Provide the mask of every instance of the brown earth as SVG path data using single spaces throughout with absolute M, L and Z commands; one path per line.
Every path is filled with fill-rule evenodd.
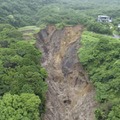
M 40 31 L 37 36 L 37 39 L 36 46 L 43 52 L 42 65 L 47 69 L 48 75 L 47 81 L 49 89 L 48 87 L 46 106 L 46 112 L 44 116 L 44 120 L 94 120 L 94 110 L 96 106 L 96 103 L 94 99 L 95 93 L 95 91 L 93 87 L 90 83 L 88 79 L 87 75 L 84 70 L 78 59 L 77 52 L 77 51 L 80 46 L 80 38 L 83 29 L 81 25 L 78 25 L 74 27 L 65 27 L 64 29 L 60 30 L 56 29 L 55 26 L 48 26 L 47 28 Z

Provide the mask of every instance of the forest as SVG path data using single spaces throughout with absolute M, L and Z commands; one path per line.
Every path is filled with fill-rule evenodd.
M 88 72 L 90 79 L 96 88 L 96 99 L 100 104 L 99 108 L 97 109 L 96 109 L 95 113 L 97 120 L 119 120 L 120 116 L 120 98 L 119 100 L 120 94 L 120 87 L 119 89 L 120 83 L 120 40 L 110 37 L 101 35 L 94 33 L 86 31 L 85 31 L 82 36 L 82 45 L 83 47 L 79 49 L 78 53 L 79 55 L 80 61 L 84 67 L 85 67 Z
M 96 100 L 99 104 L 95 111 L 95 115 L 97 120 L 119 120 L 120 118 L 120 78 L 120 39 L 116 39 L 111 36 L 115 33 L 119 35 L 120 31 L 117 27 L 120 22 L 120 0 L 89 0 L 48 0 L 0 0 L 0 120 L 40 120 L 41 116 L 45 111 L 46 93 L 48 89 L 47 83 L 45 81 L 47 74 L 46 70 L 42 67 L 40 62 L 42 54 L 35 46 L 35 40 L 34 36 L 30 37 L 30 42 L 24 39 L 22 30 L 26 26 L 34 26 L 37 28 L 41 29 L 50 24 L 54 24 L 57 27 L 61 29 L 66 26 L 72 26 L 80 24 L 84 26 L 84 31 L 82 35 L 82 47 L 78 51 L 78 55 L 80 58 L 80 62 L 84 67 L 88 73 L 90 79 L 96 89 Z M 113 19 L 113 23 L 101 23 L 97 22 L 97 16 L 102 14 L 109 15 Z M 112 29 L 109 28 L 112 26 Z
M 14 27 L 8 24 L 0 24 L 0 96 L 2 97 L 0 101 L 0 120 L 7 120 L 12 119 L 19 120 L 17 119 L 35 120 L 39 119 L 40 112 L 41 114 L 44 110 L 45 94 L 47 89 L 47 85 L 44 81 L 47 75 L 46 71 L 41 65 L 39 62 L 41 57 L 41 53 L 31 44 L 26 41 L 24 41 L 22 37 L 22 33 L 20 32 Z

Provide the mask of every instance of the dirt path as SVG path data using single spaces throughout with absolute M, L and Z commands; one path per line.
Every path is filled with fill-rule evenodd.
M 44 115 L 44 120 L 94 120 L 94 109 L 96 104 L 94 100 L 94 96 L 95 94 L 94 90 L 92 86 L 88 81 L 88 78 L 79 62 L 77 55 L 77 51 L 80 46 L 79 43 L 80 37 L 82 32 L 82 28 L 80 25 L 73 27 L 66 27 L 62 30 L 58 30 L 53 26 L 49 26 L 38 34 L 37 39 L 38 39 L 36 45 L 43 53 L 42 65 L 47 69 L 48 75 L 47 82 L 49 87 L 47 95 L 46 110 L 45 117 Z

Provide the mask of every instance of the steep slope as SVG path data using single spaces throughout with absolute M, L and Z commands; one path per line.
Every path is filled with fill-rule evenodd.
M 47 69 L 48 75 L 47 82 L 49 87 L 47 95 L 46 108 L 46 112 L 44 116 L 44 120 L 94 120 L 94 109 L 96 105 L 94 98 L 95 92 L 93 87 L 89 82 L 88 78 L 80 63 L 79 62 L 77 55 L 77 51 L 80 46 L 79 43 L 80 38 L 82 31 L 82 26 L 78 25 L 79 26 L 71 27 L 65 27 L 65 28 L 61 30 L 57 30 L 54 26 L 48 26 L 47 28 L 40 31 L 37 36 L 37 41 L 36 46 L 43 52 L 42 65 Z

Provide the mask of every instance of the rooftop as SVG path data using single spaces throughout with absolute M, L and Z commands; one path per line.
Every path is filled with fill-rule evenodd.
M 98 15 L 98 17 L 108 17 L 110 16 L 104 15 Z

